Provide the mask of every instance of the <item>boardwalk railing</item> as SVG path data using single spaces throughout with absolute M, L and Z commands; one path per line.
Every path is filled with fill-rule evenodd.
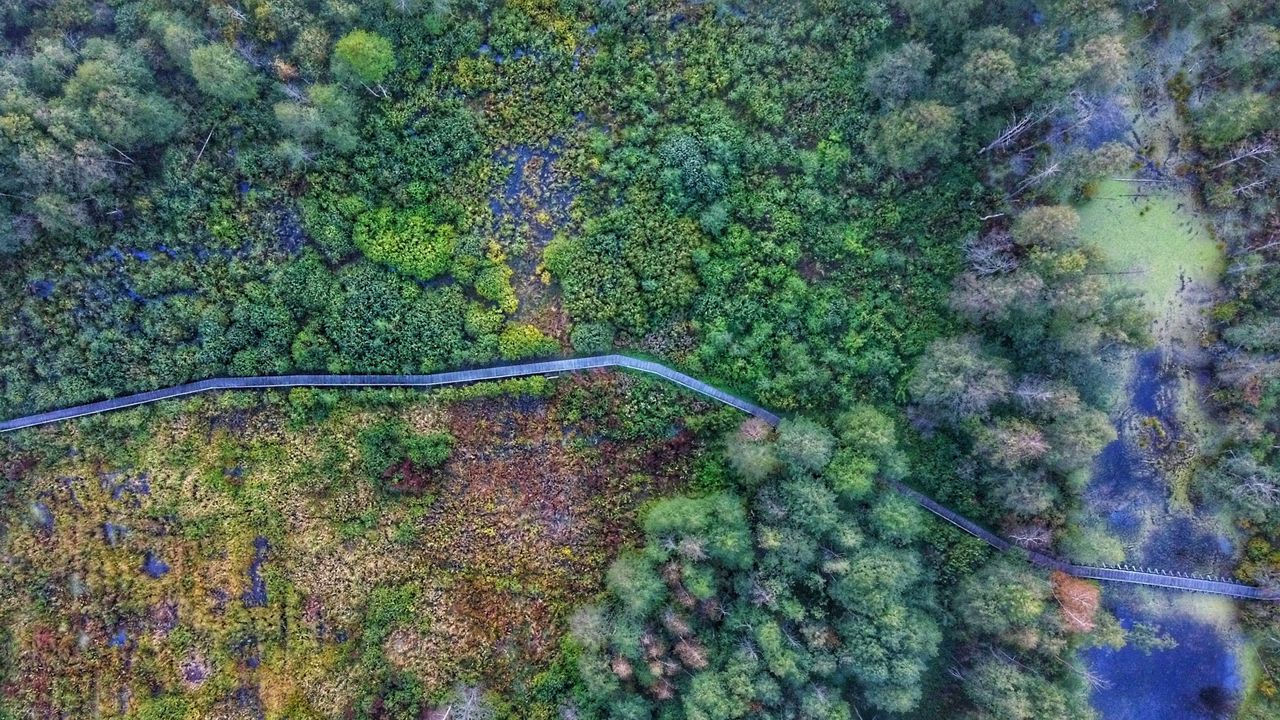
M 690 376 L 655 362 L 613 354 L 581 358 L 527 363 L 421 375 L 340 375 L 308 374 L 210 379 L 12 419 L 0 423 L 0 433 L 22 429 L 209 391 L 306 387 L 429 387 L 603 368 L 620 367 L 656 375 L 692 391 L 748 413 L 774 426 L 780 424 L 779 416 L 761 407 Z M 939 517 L 1000 551 L 1020 552 L 1033 564 L 1082 578 L 1203 592 L 1246 599 L 1280 600 L 1280 592 L 1219 579 L 1195 577 L 1156 569 L 1076 565 L 1047 555 L 1019 548 L 1003 538 L 918 492 L 898 483 L 891 483 L 891 487 Z

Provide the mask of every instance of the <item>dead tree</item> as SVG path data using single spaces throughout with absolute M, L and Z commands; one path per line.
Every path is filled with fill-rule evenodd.
M 1074 91 L 1070 94 L 1075 103 L 1076 121 L 1070 125 L 1054 132 L 1039 141 L 1018 149 L 1019 153 L 1024 152 L 1049 143 L 1054 140 L 1089 122 L 1093 117 L 1096 108 L 1078 91 Z
M 1215 170 L 1249 158 L 1273 154 L 1276 148 L 1273 142 L 1265 140 L 1252 145 L 1240 148 L 1234 156 L 1225 161 L 1211 167 L 1210 170 Z
M 1060 162 L 1055 162 L 1044 170 L 1030 177 L 1021 184 L 1013 191 L 1012 196 L 1015 196 L 1027 189 L 1058 173 L 1061 167 Z
M 1050 546 L 1052 539 L 1052 533 L 1047 527 L 1036 525 L 1027 525 L 1012 529 L 1009 534 L 1009 539 L 1023 548 L 1038 550 L 1046 549 Z
M 990 143 L 980 150 L 977 155 L 981 156 L 993 150 L 1003 150 L 1024 133 L 1038 121 L 1033 118 L 1033 114 L 1029 113 L 1020 119 L 1015 116 L 1014 120 Z
M 1266 177 L 1250 182 L 1232 189 L 1230 193 L 1235 194 L 1250 195 L 1256 189 L 1267 184 L 1270 180 L 1270 178 Z
M 454 689 L 454 700 L 447 712 L 453 720 L 493 720 L 496 716 L 495 712 L 485 699 L 480 688 L 475 686 L 458 685 Z
M 965 249 L 966 258 L 975 273 L 981 276 L 1011 272 L 1018 268 L 1018 261 L 1013 252 L 1014 244 L 1008 233 L 998 229 L 983 236 L 972 235 L 966 242 Z

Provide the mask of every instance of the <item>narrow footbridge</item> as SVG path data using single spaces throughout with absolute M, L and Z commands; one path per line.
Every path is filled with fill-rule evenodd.
M 431 387 L 605 368 L 625 368 L 658 376 L 692 391 L 743 411 L 777 427 L 779 416 L 761 407 L 690 376 L 658 363 L 615 354 L 589 357 L 526 363 L 429 374 L 404 375 L 306 374 L 274 376 L 215 378 L 12 419 L 0 423 L 0 433 L 8 432 L 209 391 L 312 387 Z M 890 483 L 892 488 L 941 518 L 999 550 L 1020 553 L 1031 563 L 1082 578 L 1203 592 L 1245 599 L 1280 600 L 1280 592 L 1219 579 L 1197 577 L 1154 569 L 1076 565 L 1047 555 L 1021 548 L 918 492 L 898 483 Z
M 1100 566 L 1078 565 L 1041 553 L 1024 549 L 1001 537 L 928 497 L 899 483 L 889 483 L 895 490 L 946 521 L 1002 552 L 1009 551 L 1020 553 L 1030 562 L 1038 566 L 1066 573 L 1075 577 L 1208 593 L 1244 599 L 1280 600 L 1280 590 L 1273 590 L 1237 583 L 1226 579 L 1197 576 L 1157 569 L 1125 566 Z
M 622 367 L 659 376 L 669 381 L 760 418 L 776 426 L 781 418 L 767 410 L 723 391 L 711 385 L 657 363 L 622 355 L 611 354 L 589 357 L 508 365 L 420 375 L 307 374 L 293 375 L 214 378 L 110 399 L 98 402 L 41 413 L 0 422 L 0 433 L 52 423 L 209 391 L 310 387 L 432 387 L 603 368 Z

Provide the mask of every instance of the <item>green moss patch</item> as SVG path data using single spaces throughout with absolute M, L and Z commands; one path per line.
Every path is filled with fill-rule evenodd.
M 1152 192 L 1144 186 L 1110 179 L 1100 184 L 1094 198 L 1080 208 L 1080 233 L 1085 241 L 1094 243 L 1104 251 L 1115 282 L 1141 290 L 1145 303 L 1162 326 L 1171 327 L 1167 322 L 1170 318 L 1183 316 L 1195 293 L 1213 287 L 1224 266 L 1223 253 L 1204 225 L 1190 210 L 1190 200 L 1173 192 Z

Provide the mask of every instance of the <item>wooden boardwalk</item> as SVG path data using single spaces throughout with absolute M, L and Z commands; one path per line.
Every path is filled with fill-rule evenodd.
M 1159 569 L 1131 567 L 1103 567 L 1073 564 L 1048 555 L 1023 549 L 920 493 L 898 483 L 890 483 L 894 489 L 936 515 L 1000 551 L 1013 551 L 1023 554 L 1028 561 L 1038 566 L 1060 571 L 1081 578 L 1202 592 L 1244 599 L 1280 600 L 1280 591 L 1246 585 L 1219 578 L 1198 577 Z
M 779 415 L 697 379 L 658 363 L 615 354 L 580 358 L 526 363 L 421 375 L 304 374 L 210 379 L 22 417 L 0 422 L 0 433 L 12 431 L 210 391 L 310 387 L 429 387 L 605 368 L 625 368 L 658 376 L 692 391 L 743 411 L 776 426 L 780 421 Z M 918 492 L 898 483 L 890 483 L 892 488 L 946 521 L 1002 552 L 1017 552 L 1037 566 L 1060 571 L 1082 578 L 1202 592 L 1244 599 L 1280 601 L 1280 591 L 1245 585 L 1222 579 L 1196 577 L 1155 569 L 1077 565 L 1043 554 L 1025 550 Z
M 432 387 L 601 368 L 621 367 L 652 374 L 760 418 L 776 427 L 780 418 L 767 410 L 659 363 L 614 354 L 571 359 L 525 363 L 421 375 L 300 374 L 296 375 L 215 378 L 17 418 L 0 423 L 0 433 L 52 423 L 209 391 L 309 387 Z

